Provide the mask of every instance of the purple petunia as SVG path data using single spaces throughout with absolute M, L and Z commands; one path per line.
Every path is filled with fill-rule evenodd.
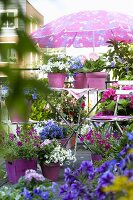
M 21 141 L 18 141 L 17 144 L 17 146 L 22 146 L 23 145 Z
M 30 169 L 31 170 L 26 170 L 25 175 L 25 179 L 28 183 L 29 182 L 33 179 L 35 179 L 37 181 L 44 181 L 45 180 L 44 176 L 38 173 L 34 170 Z
M 24 199 L 31 200 L 32 200 L 32 197 L 30 191 L 25 188 L 24 188 L 21 194 L 22 195 L 24 196 Z

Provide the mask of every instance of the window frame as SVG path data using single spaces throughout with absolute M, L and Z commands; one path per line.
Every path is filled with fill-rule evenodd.
M 16 44 L 16 42 L 0 42 L 0 44 Z M 1 55 L 0 57 L 0 63 L 3 64 L 9 63 L 9 62 L 8 60 L 6 61 L 2 61 L 1 59 Z M 16 58 L 17 60 L 17 56 L 16 54 Z M 15 62 L 11 62 L 10 63 L 14 63 Z
M 14 26 L 12 27 L 6 26 L 8 27 L 1 27 L 1 29 L 8 29 L 6 30 L 10 29 L 14 29 L 18 28 L 18 20 L 17 16 L 18 14 L 18 10 L 16 9 L 9 9 L 5 10 L 0 10 L 0 16 L 2 12 L 3 13 L 7 13 L 6 14 L 10 13 L 14 13 L 14 18 L 15 16 L 14 21 Z M 7 22 L 8 24 L 8 21 Z

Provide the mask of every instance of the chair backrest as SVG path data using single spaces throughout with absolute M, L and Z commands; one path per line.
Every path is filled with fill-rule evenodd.
M 126 81 L 119 81 L 117 82 L 119 86 L 119 89 L 117 90 L 116 91 L 117 98 L 114 112 L 114 115 L 117 115 L 118 106 L 119 98 L 120 100 L 120 95 L 124 95 L 133 96 L 133 90 L 130 90 L 122 89 L 123 86 L 133 86 L 133 81 L 128 80 Z

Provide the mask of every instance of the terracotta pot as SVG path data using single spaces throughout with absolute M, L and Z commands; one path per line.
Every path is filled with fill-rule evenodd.
M 105 83 L 107 79 L 108 75 L 108 73 L 106 72 L 93 72 L 89 73 L 86 73 L 87 85 L 88 88 L 104 89 L 106 88 L 106 84 Z
M 86 88 L 87 86 L 86 77 L 85 73 L 77 73 L 74 77 L 74 88 L 79 89 Z
M 75 147 L 76 139 L 76 134 L 74 133 L 73 135 L 69 140 L 66 146 L 66 149 L 73 149 Z
M 64 87 L 64 83 L 66 76 L 66 74 L 62 73 L 48 73 L 48 78 L 49 86 L 55 88 L 63 88 Z
M 42 171 L 42 173 L 45 178 L 47 178 L 52 181 L 56 181 L 58 179 L 61 167 L 59 163 L 52 163 L 48 165 L 47 165 L 43 163 L 40 164 Z
M 6 168 L 8 179 L 9 182 L 14 184 L 17 183 L 20 177 L 25 175 L 25 171 L 28 169 L 32 169 L 37 170 L 37 160 L 35 159 L 30 160 L 24 159 L 19 159 L 17 160 L 13 160 L 12 162 L 6 161 Z

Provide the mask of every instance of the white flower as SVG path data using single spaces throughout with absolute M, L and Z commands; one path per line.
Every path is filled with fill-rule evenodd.
M 90 125 L 86 124 L 84 124 L 81 129 L 81 134 L 84 135 L 88 133 L 90 131 L 88 130 L 92 130 L 91 129 Z
M 70 65 L 69 61 L 70 59 L 69 57 L 64 55 L 65 56 L 58 56 L 54 58 L 55 57 L 50 58 L 48 61 L 47 66 L 46 64 L 39 67 L 41 71 L 41 72 L 45 73 L 49 73 L 53 72 L 57 73 L 58 72 L 69 72 Z
M 51 154 L 49 158 L 48 157 L 46 162 L 47 164 L 50 163 L 57 163 L 59 162 L 62 166 L 64 162 L 65 161 L 75 161 L 76 159 L 74 155 L 72 155 L 72 151 L 70 150 L 71 149 L 67 150 L 63 148 L 59 145 L 51 152 Z M 46 154 L 45 157 L 46 159 Z

